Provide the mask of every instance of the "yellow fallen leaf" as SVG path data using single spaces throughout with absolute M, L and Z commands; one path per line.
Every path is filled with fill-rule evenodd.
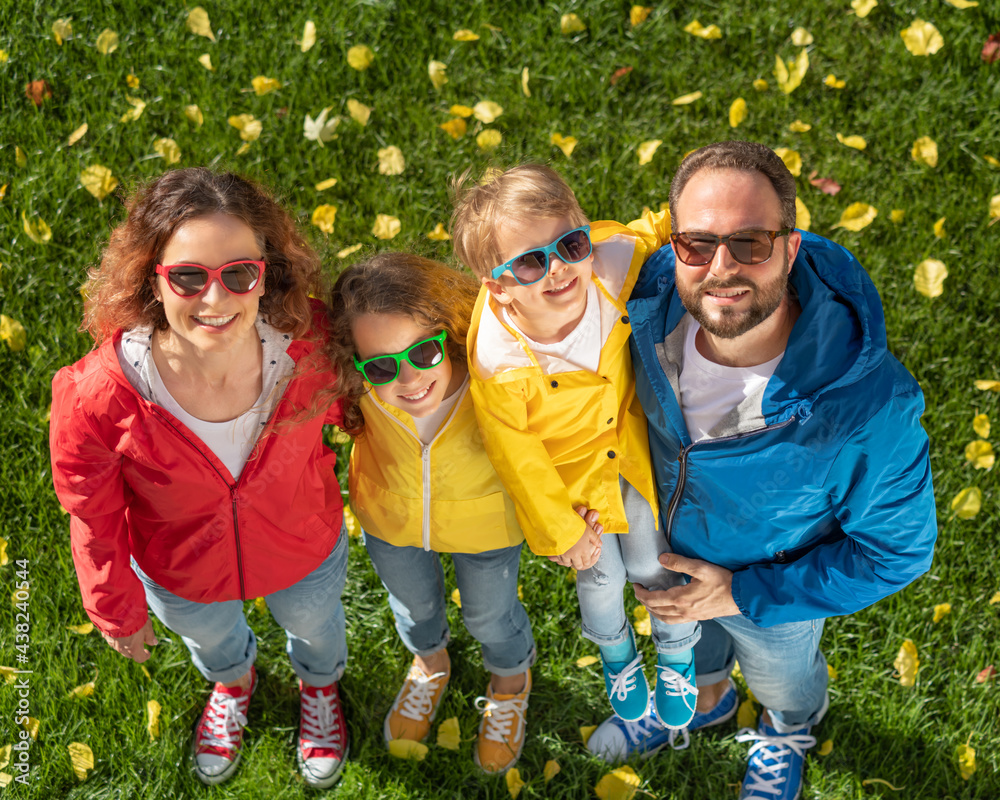
M 927 297 L 931 298 L 939 296 L 943 293 L 943 284 L 949 273 L 944 263 L 935 259 L 926 259 L 918 264 L 914 273 L 914 284 L 917 291 Z
M 256 96 L 262 96 L 282 88 L 282 83 L 277 79 L 261 75 L 254 77 L 251 81 L 252 87 Z
M 739 126 L 745 119 L 748 113 L 746 101 L 741 96 L 732 102 L 728 114 L 730 127 L 735 128 Z
M 200 127 L 203 123 L 203 115 L 198 105 L 188 105 L 184 107 L 184 116 L 197 127 Z
M 189 31 L 197 35 L 205 37 L 215 42 L 216 38 L 211 28 L 208 13 L 203 7 L 197 6 L 188 13 L 186 24 Z
M 976 516 L 980 512 L 982 503 L 982 495 L 981 490 L 977 487 L 967 487 L 959 492 L 953 500 L 950 505 L 951 510 L 961 519 L 970 519 Z
M 521 86 L 523 94 L 527 97 L 531 98 L 531 93 L 529 87 L 530 74 L 529 69 L 526 65 L 522 70 L 521 77 Z
M 838 671 L 831 665 L 827 664 L 828 673 L 828 677 L 830 681 L 835 681 L 838 679 L 839 675 Z
M 1000 592 L 996 592 L 991 598 L 988 605 L 993 605 L 1000 604 Z M 8 682 L 11 682 L 12 678 L 8 677 Z M 1 669 L 11 669 L 9 668 L 0 668 Z
M 792 123 L 790 124 L 789 129 L 794 132 L 801 133 L 807 132 L 811 130 L 812 126 L 797 119 Z
M 506 772 L 505 777 L 505 781 L 507 788 L 512 800 L 516 800 L 525 785 L 518 768 L 514 767 Z
M 411 760 L 422 761 L 426 756 L 429 748 L 423 743 L 411 740 L 403 739 L 393 739 L 388 744 L 388 748 L 390 755 L 397 758 Z
M 871 224 L 877 215 L 877 209 L 870 205 L 863 202 L 855 202 L 848 206 L 842 214 L 840 220 L 833 228 L 844 228 L 844 229 L 857 232 Z
M 443 223 L 438 222 L 433 230 L 427 233 L 426 237 L 433 241 L 446 241 L 451 240 L 451 236 L 444 227 Z
M 473 114 L 477 119 L 485 124 L 490 124 L 503 114 L 504 110 L 501 106 L 492 101 L 481 101 L 474 106 L 472 110 Z
M 638 157 L 640 166 L 650 163 L 655 153 L 662 143 L 662 140 L 650 140 L 641 143 L 638 147 Z
M 454 139 L 459 139 L 463 137 L 467 131 L 467 124 L 464 118 L 459 117 L 455 117 L 447 122 L 439 125 L 439 127 L 450 135 Z
M 73 699 L 80 699 L 92 696 L 95 690 L 95 682 L 92 681 L 73 688 L 66 696 Z
M 362 249 L 364 243 L 358 243 L 342 249 L 337 254 L 338 259 L 343 259 Z M 360 529 L 352 512 L 350 517 L 355 520 L 355 532 L 352 533 L 351 523 L 347 522 L 348 526 L 348 533 L 353 537 L 360 537 Z M 348 520 L 348 510 L 345 506 L 345 521 Z
M 944 224 L 945 224 L 946 217 L 940 217 L 933 225 L 933 231 L 936 238 L 944 238 L 945 234 Z
M 334 178 L 330 178 L 315 184 L 315 191 L 323 191 L 327 189 L 331 188 L 337 184 L 338 179 Z
M 648 7 L 637 5 L 632 5 L 630 9 L 630 24 L 632 27 L 636 27 L 646 21 L 653 10 L 653 7 Z
M 517 587 L 517 596 L 520 601 L 523 601 L 524 597 L 523 596 L 523 588 L 522 584 L 519 583 Z
M 800 85 L 809 67 L 809 59 L 807 50 L 803 47 L 794 61 L 790 60 L 786 62 L 776 55 L 774 74 L 780 90 L 788 95 Z
M 683 28 L 683 30 L 697 37 L 707 40 L 718 39 L 722 38 L 722 33 L 720 28 L 716 24 L 711 24 L 706 27 L 701 25 L 701 23 L 696 19 Z
M 1000 194 L 999 194 L 992 197 L 989 204 L 989 217 L 992 222 L 1000 218 Z
M 973 428 L 977 435 L 984 439 L 989 438 L 991 427 L 988 416 L 985 414 L 977 414 L 972 421 Z
M 377 215 L 375 223 L 372 229 L 372 233 L 376 238 L 386 240 L 394 238 L 401 231 L 401 224 L 399 219 L 393 216 L 379 213 Z
M 983 440 L 979 440 L 970 443 L 965 449 L 965 458 L 972 464 L 975 469 L 980 469 L 989 470 L 994 466 L 995 460 L 995 455 L 991 443 Z
M 595 793 L 602 800 L 632 800 L 641 782 L 639 777 L 630 766 L 623 766 L 602 777 L 594 788 Z
M 164 158 L 165 162 L 169 165 L 179 163 L 181 159 L 181 151 L 175 140 L 168 138 L 161 138 L 154 141 L 153 145 L 153 149 Z
M 94 627 L 93 622 L 87 622 L 79 624 L 66 626 L 67 630 L 68 630 L 79 635 L 88 635 L 93 631 Z
M 597 728 L 599 726 L 593 725 L 595 726 L 583 726 L 579 727 L 579 732 L 584 746 L 586 746 L 591 736 Z
M 792 175 L 797 177 L 801 174 L 802 164 L 801 156 L 797 151 L 782 147 L 773 150 L 781 159 Z
M 355 45 L 348 50 L 347 59 L 349 66 L 358 71 L 363 71 L 369 68 L 374 59 L 374 52 L 366 45 Z
M 482 151 L 487 152 L 494 149 L 499 146 L 502 140 L 502 134 L 498 131 L 494 129 L 485 129 L 478 134 L 476 138 L 476 143 Z
M 29 716 L 21 723 L 24 730 L 28 732 L 32 739 L 37 740 L 37 736 L 40 728 L 40 720 Z
M 116 32 L 105 28 L 97 38 L 96 43 L 96 48 L 102 55 L 108 55 L 116 50 L 119 44 L 119 38 Z
M 38 244 L 44 244 L 50 241 L 52 237 L 52 233 L 48 224 L 38 216 L 33 220 L 29 221 L 25 211 L 22 211 L 22 215 L 23 229 L 30 239 Z
M 932 622 L 936 624 L 942 620 L 946 615 L 951 613 L 952 607 L 950 603 L 942 603 L 934 606 L 933 611 Z
M 85 122 L 73 131 L 70 135 L 67 141 L 67 146 L 72 146 L 82 138 L 87 132 L 89 128 L 88 124 Z
M 910 687 L 914 686 L 916 677 L 919 667 L 919 660 L 916 647 L 912 640 L 906 639 L 901 646 L 893 665 L 899 674 L 899 680 L 901 685 L 905 687 Z
M 639 605 L 633 610 L 634 629 L 636 634 L 646 636 L 651 636 L 651 619 L 647 608 L 643 605 Z
M 21 323 L 5 315 L 0 314 L 0 339 L 6 343 L 10 350 L 16 352 L 23 351 L 26 345 L 26 333 L 25 329 Z
M 547 783 L 553 779 L 561 770 L 559 763 L 555 760 L 548 760 L 545 764 L 543 770 L 543 780 Z
M 936 142 L 928 136 L 921 136 L 914 143 L 911 150 L 911 156 L 914 161 L 921 163 L 933 168 L 937 166 L 938 160 L 938 148 Z
M 262 614 L 266 613 L 268 609 L 265 597 L 258 597 L 254 599 L 254 607 L 255 611 Z
M 755 704 L 752 699 L 748 698 L 741 703 L 737 712 L 737 727 L 741 729 L 746 727 L 753 728 L 757 728 L 758 713 Z
M 147 104 L 142 99 L 133 97 L 126 97 L 126 101 L 133 107 L 121 115 L 120 122 L 131 122 L 136 120 L 141 117 Z
M 823 756 L 828 756 L 833 750 L 833 741 L 828 739 L 823 742 L 818 749 L 818 755 Z
M 1 200 L 5 197 L 8 184 L 2 184 L 4 185 L 0 185 L 0 200 Z
M 1000 160 L 992 156 L 988 155 L 984 155 L 983 158 L 986 162 L 995 167 L 1000 167 Z
M 198 57 L 198 62 L 206 69 L 210 71 L 216 71 L 212 63 L 210 54 L 206 53 Z
M 955 754 L 961 777 L 965 780 L 969 780 L 976 770 L 976 752 L 969 744 L 961 744 L 956 747 Z
M 307 52 L 316 44 L 316 27 L 314 22 L 310 20 L 307 20 L 304 26 L 302 38 L 300 45 L 301 52 Z
M 11 598 L 12 605 L 24 604 L 28 602 L 30 598 L 30 591 L 28 587 L 19 589 L 12 593 Z
M 71 23 L 72 17 L 67 18 L 60 18 L 55 20 L 51 28 L 56 44 L 61 46 L 64 40 L 69 38 L 72 34 L 72 25 Z
M 809 210 L 803 201 L 797 195 L 795 199 L 796 215 L 796 227 L 804 231 L 809 231 L 811 227 L 811 215 Z
M 156 740 L 160 734 L 160 725 L 159 723 L 161 710 L 161 706 L 159 702 L 155 700 L 149 700 L 146 705 L 147 707 L 147 731 L 150 737 L 151 741 Z
M 9 744 L 0 748 L 0 770 L 9 765 L 13 746 Z
M 448 78 L 446 74 L 447 66 L 445 63 L 431 59 L 428 64 L 428 75 L 435 89 L 440 90 L 444 85 L 448 83 Z
M 140 86 L 140 82 L 138 78 L 133 74 L 129 74 L 126 78 L 126 83 L 128 87 L 132 89 L 136 89 Z
M 675 106 L 690 104 L 702 98 L 703 94 L 700 90 L 674 98 L 670 103 Z
M 405 160 L 399 147 L 393 145 L 378 150 L 379 172 L 384 175 L 397 175 L 402 173 L 405 168 Z
M 337 209 L 334 205 L 323 204 L 316 207 L 311 217 L 311 223 L 317 227 L 324 233 L 328 235 L 333 233 Z
M 249 143 L 257 140 L 261 134 L 262 130 L 262 122 L 250 114 L 244 113 L 237 115 L 233 115 L 228 118 L 228 123 L 239 131 L 241 140 Z
M 768 88 L 768 83 L 765 79 L 758 78 L 753 81 L 752 85 L 755 90 L 759 92 L 766 91 Z
M 365 105 L 354 99 L 348 99 L 347 104 L 348 112 L 351 117 L 362 126 L 367 126 L 371 113 L 372 109 Z
M 901 209 L 893 209 L 890 213 L 890 220 L 895 224 L 899 224 L 904 220 L 905 216 L 905 210 Z
M 866 140 L 862 136 L 854 135 L 844 136 L 838 132 L 836 136 L 840 143 L 848 147 L 859 150 L 865 150 L 867 146 Z
M 8 786 L 13 780 L 14 776 L 8 773 L 0 772 L 0 788 Z M 0 55 L 4 55 L 3 51 L 0 51 Z M 2 59 L 0 59 L 0 63 L 2 63 Z
M 573 151 L 577 145 L 578 141 L 575 137 L 569 136 L 564 137 L 561 133 L 553 133 L 550 138 L 550 143 L 558 147 L 564 154 L 567 158 L 571 157 Z
M 586 30 L 586 26 L 577 14 L 573 13 L 563 14 L 560 21 L 560 30 L 563 35 L 570 35 L 582 32 Z
M 878 6 L 877 0 L 851 0 L 851 6 L 855 13 L 860 18 L 866 18 L 874 8 Z
M 8 541 L 2 537 L 0 537 L 0 566 L 4 566 L 11 562 L 7 553 Z M 6 315 L 2 315 L 4 319 L 10 319 L 4 316 Z
M 823 83 L 828 87 L 836 89 L 843 89 L 846 85 L 846 81 L 842 79 L 838 79 L 835 75 L 831 73 L 826 76 Z
M 457 717 L 452 717 L 443 721 L 438 727 L 436 743 L 440 747 L 451 750 L 458 750 L 460 745 L 460 726 Z
M 809 31 L 802 27 L 797 27 L 792 33 L 790 38 L 793 45 L 800 47 L 808 46 L 814 42 L 814 37 Z
M 13 683 L 16 678 L 17 669 L 14 667 L 0 666 L 0 676 L 8 683 Z
M 88 772 L 94 768 L 94 757 L 91 748 L 85 744 L 77 742 L 72 742 L 67 747 L 71 761 L 73 772 L 79 781 L 84 781 L 87 777 Z
M 915 56 L 929 56 L 939 51 L 944 45 L 943 37 L 934 25 L 917 18 L 909 27 L 901 31 L 901 36 L 908 51 Z
M 477 41 L 481 38 L 474 32 L 467 29 L 459 29 L 453 35 L 453 40 L 461 42 L 472 42 Z
M 975 0 L 945 0 L 945 2 L 954 7 L 962 10 L 975 7 L 978 7 L 979 3 Z
M 6 50 L 0 49 L 0 64 L 6 63 L 9 59 L 9 54 Z
M 27 163 L 27 157 L 25 153 L 19 146 L 15 146 L 15 161 L 16 165 L 20 168 L 26 167 Z
M 465 118 L 472 116 L 473 112 L 473 108 L 460 104 L 454 104 L 449 109 L 449 115 Z
M 575 665 L 579 668 L 585 668 L 594 664 L 598 663 L 600 659 L 598 657 L 591 655 L 583 656 L 576 660 Z

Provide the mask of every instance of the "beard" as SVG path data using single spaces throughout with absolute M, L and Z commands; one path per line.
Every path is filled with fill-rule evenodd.
M 787 254 L 784 254 L 784 267 L 778 276 L 767 283 L 758 283 L 740 275 L 724 281 L 710 278 L 694 286 L 685 286 L 679 281 L 675 282 L 678 294 L 685 308 L 706 332 L 722 339 L 734 339 L 751 330 L 769 317 L 778 309 L 788 290 Z M 748 288 L 753 292 L 750 307 L 738 310 L 728 306 L 716 307 L 706 310 L 704 303 L 705 291 L 731 290 L 737 288 Z

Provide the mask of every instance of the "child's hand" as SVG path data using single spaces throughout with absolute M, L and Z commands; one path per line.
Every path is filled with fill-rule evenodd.
M 601 535 L 603 531 L 603 527 L 597 523 L 598 512 L 581 506 L 576 509 L 587 525 L 587 529 L 574 546 L 560 556 L 550 556 L 550 560 L 563 566 L 572 567 L 578 570 L 588 569 L 596 563 L 601 553 Z

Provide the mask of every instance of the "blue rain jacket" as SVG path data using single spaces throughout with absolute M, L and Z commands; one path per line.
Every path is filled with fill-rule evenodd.
M 651 453 L 665 534 L 675 552 L 733 570 L 732 595 L 742 614 L 761 626 L 853 613 L 906 586 L 930 567 L 937 530 L 927 437 L 919 422 L 924 406 L 921 390 L 907 370 L 888 352 L 882 303 L 870 278 L 850 252 L 825 238 L 805 232 L 790 278 L 802 308 L 783 357 L 762 394 L 744 404 L 726 420 L 723 434 L 692 445 L 677 398 L 677 376 L 683 346 L 676 328 L 685 311 L 675 289 L 673 251 L 666 245 L 647 260 L 628 306 L 637 393 L 648 418 Z

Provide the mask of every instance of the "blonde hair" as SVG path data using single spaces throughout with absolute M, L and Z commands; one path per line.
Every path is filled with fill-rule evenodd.
M 499 235 L 499 227 L 508 220 L 530 221 L 536 218 L 566 218 L 575 228 L 587 224 L 588 220 L 570 187 L 555 170 L 540 164 L 526 164 L 506 170 L 481 185 L 469 186 L 470 170 L 464 173 L 452 183 L 456 206 L 451 219 L 454 250 L 458 258 L 480 278 L 489 277 L 492 269 L 505 261 Z

